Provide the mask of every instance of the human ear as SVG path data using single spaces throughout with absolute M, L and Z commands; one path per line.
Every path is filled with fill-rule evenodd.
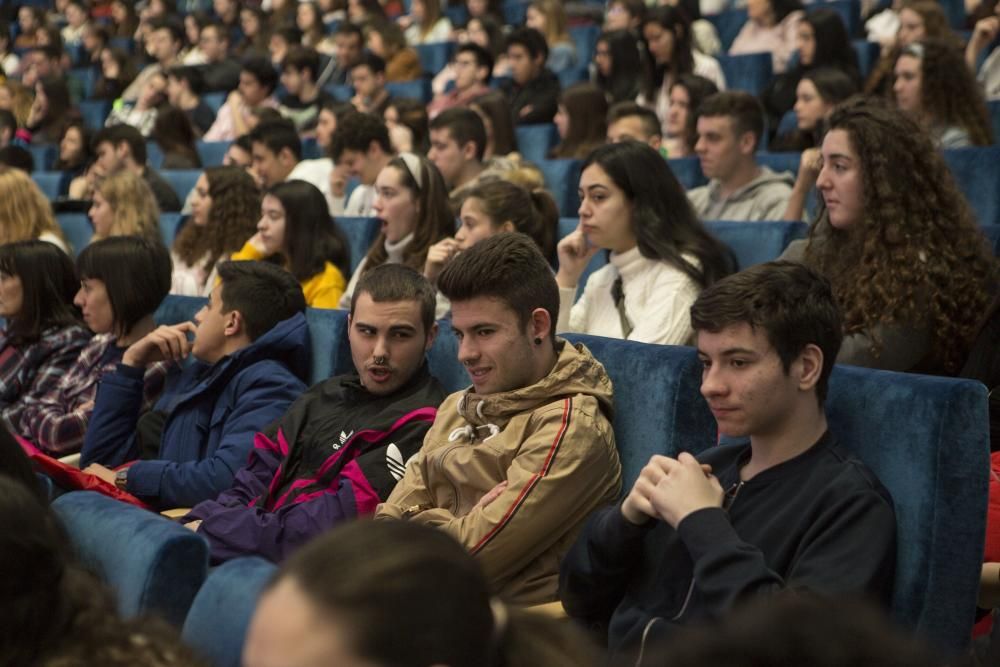
M 224 328 L 224 335 L 229 336 L 234 336 L 238 335 L 244 331 L 244 324 L 242 315 L 238 310 L 233 310 L 226 314 L 226 322 Z
M 817 345 L 810 343 L 805 346 L 796 361 L 799 388 L 803 391 L 808 391 L 814 388 L 818 383 L 823 370 L 824 362 L 824 356 L 823 352 Z
M 439 327 L 437 322 L 434 322 L 431 327 L 427 334 L 425 345 L 425 352 L 430 350 L 439 332 Z
M 532 311 L 529 326 L 529 337 L 533 339 L 540 339 L 543 341 L 551 335 L 552 331 L 553 323 L 548 311 L 543 308 L 537 308 Z

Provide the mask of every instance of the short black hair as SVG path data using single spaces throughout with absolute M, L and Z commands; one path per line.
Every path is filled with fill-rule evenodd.
M 184 44 L 186 36 L 183 25 L 177 20 L 172 17 L 160 17 L 151 22 L 151 31 L 166 30 L 170 33 L 172 41 L 175 43 Z
M 276 155 L 284 148 L 289 149 L 298 162 L 302 157 L 302 147 L 301 140 L 292 122 L 286 119 L 278 119 L 259 123 L 250 133 L 251 144 L 256 143 L 261 143 L 269 150 Z
M 96 153 L 100 144 L 107 142 L 115 148 L 123 144 L 127 144 L 135 162 L 140 165 L 145 165 L 147 160 L 146 142 L 139 130 L 129 124 L 118 124 L 102 128 L 93 139 L 93 152 Z
M 320 68 L 320 60 L 318 52 L 314 49 L 299 44 L 295 44 L 290 47 L 286 56 L 282 62 L 282 72 L 290 68 L 297 70 L 308 70 L 310 74 L 312 81 L 316 82 Z
M 185 65 L 169 67 L 166 73 L 168 78 L 174 78 L 182 81 L 186 81 L 192 93 L 200 97 L 204 90 L 204 77 L 197 67 Z
M 732 121 L 733 129 L 737 137 L 741 136 L 747 132 L 751 132 L 755 139 L 755 149 L 759 144 L 764 131 L 765 119 L 764 109 L 759 100 L 751 94 L 743 91 L 728 91 L 714 94 L 704 100 L 695 111 L 697 118 L 708 117 L 729 117 Z
M 241 71 L 247 72 L 256 78 L 259 84 L 266 89 L 269 93 L 273 92 L 278 83 L 278 74 L 269 60 L 263 56 L 253 55 L 244 59 L 241 64 Z
M 548 312 L 552 324 L 550 334 L 553 340 L 560 307 L 559 289 L 550 266 L 533 240 L 523 233 L 501 233 L 479 242 L 461 253 L 444 268 L 438 279 L 438 290 L 453 303 L 483 297 L 491 297 L 501 300 L 516 313 L 522 327 L 528 327 L 534 309 L 543 308 Z
M 662 132 L 660 121 L 654 111 L 646 107 L 640 105 L 632 101 L 622 101 L 611 106 L 608 112 L 606 121 L 608 126 L 626 117 L 637 117 L 639 118 L 645 132 L 650 136 L 661 136 Z
M 823 368 L 815 389 L 821 405 L 826 396 L 829 378 L 843 339 L 842 321 L 829 280 L 799 262 L 777 261 L 757 265 L 722 279 L 703 290 L 690 309 L 692 326 L 695 331 L 719 332 L 729 326 L 744 323 L 763 330 L 781 360 L 785 373 L 807 345 L 815 344 L 823 353 Z
M 374 140 L 387 154 L 391 154 L 392 150 L 387 127 L 382 119 L 372 114 L 360 112 L 353 112 L 348 114 L 338 122 L 337 131 L 333 134 L 330 151 L 331 156 L 335 162 L 339 161 L 344 151 L 349 150 L 365 153 Z
M 448 129 L 452 137 L 460 148 L 471 141 L 475 146 L 476 159 L 482 162 L 487 142 L 486 130 L 482 119 L 478 113 L 466 107 L 453 107 L 442 112 L 431 121 L 429 125 L 430 130 Z
M 34 160 L 30 151 L 18 145 L 11 144 L 0 149 L 0 164 L 23 171 L 30 174 L 34 171 Z
M 534 60 L 541 56 L 543 60 L 547 59 L 549 52 L 548 46 L 542 33 L 532 28 L 522 27 L 512 31 L 507 38 L 505 45 L 505 49 L 509 49 L 512 45 L 519 45 L 525 48 L 529 54 L 532 60 Z
M 168 249 L 158 240 L 151 240 L 136 236 L 114 236 L 96 241 L 86 246 L 77 258 L 77 272 L 81 280 L 96 279 L 104 283 L 114 316 L 114 331 L 117 336 L 127 335 L 137 323 L 154 312 L 171 289 L 172 263 Z
M 286 24 L 278 27 L 272 31 L 272 36 L 277 36 L 282 38 L 290 45 L 300 44 L 303 35 L 301 30 L 294 25 L 290 25 Z
M 212 29 L 216 31 L 220 40 L 223 40 L 227 42 L 231 42 L 231 36 L 227 27 L 219 20 L 210 17 L 199 29 L 199 34 L 207 29 Z
M 480 45 L 472 42 L 467 42 L 458 46 L 454 55 L 456 56 L 463 53 L 471 53 L 475 58 L 477 68 L 485 68 L 487 71 L 486 83 L 491 80 L 495 62 L 492 54 Z
M 430 332 L 435 320 L 436 298 L 436 290 L 421 273 L 408 266 L 397 263 L 386 263 L 364 272 L 358 282 L 352 295 L 350 313 L 353 319 L 358 298 L 362 293 L 366 293 L 377 303 L 416 300 L 420 305 L 421 317 L 425 334 Z
M 15 346 L 30 344 L 40 339 L 43 332 L 51 327 L 64 327 L 80 323 L 79 314 L 72 302 L 80 284 L 72 261 L 63 250 L 51 243 L 39 240 L 27 240 L 0 245 L 0 272 L 20 278 L 22 286 L 22 308 L 16 317 L 8 318 L 5 337 Z
M 253 342 L 281 322 L 305 310 L 307 304 L 300 284 L 291 273 L 279 266 L 268 262 L 246 261 L 228 261 L 219 263 L 217 268 L 221 284 L 220 296 L 224 312 L 237 311 L 242 315 L 247 334 Z
M 341 21 L 334 33 L 334 35 L 350 35 L 358 37 L 359 40 L 362 45 L 364 44 L 364 33 L 361 27 L 349 21 Z
M 350 68 L 353 69 L 360 67 L 367 67 L 375 74 L 384 73 L 386 69 L 386 63 L 381 57 L 371 52 L 366 51 L 360 55 L 358 61 Z

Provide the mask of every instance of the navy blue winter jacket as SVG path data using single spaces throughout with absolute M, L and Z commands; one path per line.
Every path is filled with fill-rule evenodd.
M 231 486 L 236 472 L 245 465 L 253 446 L 254 434 L 279 418 L 305 390 L 310 361 L 309 335 L 305 315 L 300 313 L 280 323 L 246 347 L 212 365 L 196 361 L 171 373 L 166 390 L 153 409 L 165 413 L 158 460 L 137 461 L 128 470 L 126 491 L 159 507 L 190 507 L 206 499 L 212 499 Z M 120 364 L 115 372 L 103 377 L 81 455 L 81 467 L 95 463 L 114 468 L 140 455 L 136 431 L 142 405 L 142 370 Z

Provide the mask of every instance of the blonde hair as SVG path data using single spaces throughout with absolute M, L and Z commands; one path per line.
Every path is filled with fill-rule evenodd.
M 37 239 L 44 233 L 49 233 L 65 241 L 61 228 L 57 224 L 48 200 L 35 183 L 22 170 L 6 167 L 0 167 L 0 244 Z
M 113 213 L 113 222 L 108 236 L 127 236 L 136 235 L 151 240 L 160 240 L 158 221 L 159 211 L 153 192 L 142 178 L 127 170 L 122 170 L 106 178 L 97 186 L 97 190 L 107 202 Z
M 19 127 L 26 127 L 34 97 L 33 91 L 28 87 L 15 80 L 7 79 L 0 86 L 7 89 L 10 92 L 12 103 L 10 110 L 14 115 Z
M 550 48 L 557 43 L 570 41 L 566 11 L 560 0 L 534 0 L 530 6 L 536 9 L 544 16 L 546 21 L 545 40 Z

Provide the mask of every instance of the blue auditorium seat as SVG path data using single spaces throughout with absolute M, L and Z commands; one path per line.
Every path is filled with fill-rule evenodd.
M 994 257 L 1000 257 L 1000 225 L 985 225 L 980 227 L 987 238 L 993 251 Z
M 56 216 L 57 221 L 74 253 L 78 255 L 89 242 L 93 235 L 93 227 L 88 215 L 81 213 L 61 213 Z
M 159 225 L 161 237 L 165 246 L 168 248 L 172 247 L 175 238 L 179 228 L 183 215 L 180 213 L 161 213 L 159 219 Z
M 171 325 L 191 321 L 196 313 L 208 302 L 207 298 L 203 297 L 183 296 L 171 294 L 164 298 L 154 314 L 154 320 L 157 325 Z
M 202 169 L 186 169 L 184 170 L 164 170 L 159 173 L 171 186 L 178 196 L 181 202 L 185 201 L 189 194 L 194 188 L 202 172 Z
M 714 236 L 724 243 L 734 252 L 740 270 L 762 263 L 777 259 L 793 240 L 804 238 L 808 232 L 808 225 L 801 222 L 773 221 L 706 221 L 705 225 Z
M 335 375 L 354 371 L 354 367 L 347 338 L 347 310 L 319 309 L 309 308 L 306 313 L 310 336 L 312 364 L 310 374 L 310 385 L 315 384 Z
M 706 184 L 708 179 L 703 175 L 700 165 L 700 161 L 697 157 L 692 156 L 688 157 L 668 159 L 668 165 L 676 178 L 685 190 L 689 190 Z
M 221 166 L 228 150 L 232 142 L 228 141 L 210 142 L 198 141 L 196 147 L 200 160 L 204 167 Z
M 348 239 L 350 253 L 350 266 L 352 273 L 355 271 L 379 233 L 381 224 L 376 218 L 339 216 L 335 218 L 335 223 Z
M 421 64 L 424 73 L 433 76 L 442 70 L 449 63 L 456 46 L 456 42 L 438 42 L 434 43 L 419 44 L 414 47 L 418 54 Z
M 164 157 L 164 153 L 158 143 L 151 140 L 146 142 L 147 160 L 147 165 L 159 171 L 162 167 Z
M 245 557 L 235 559 L 213 569 L 196 595 L 182 629 L 182 638 L 185 644 L 191 647 L 214 667 L 239 667 L 244 643 L 251 619 L 259 597 L 278 569 L 275 565 L 259 557 Z
M 205 93 L 201 96 L 201 100 L 213 111 L 217 113 L 226 101 L 227 96 L 227 92 L 214 92 L 212 93 Z
M 349 85 L 327 84 L 323 89 L 338 101 L 343 102 L 350 101 L 354 94 L 353 88 Z
M 519 26 L 523 25 L 526 19 L 526 12 L 531 0 L 503 0 L 502 9 L 505 24 L 509 26 Z
M 58 156 L 58 146 L 54 144 L 34 144 L 28 146 L 28 150 L 31 154 L 33 161 L 35 171 L 47 171 L 51 169 Z
M 303 160 L 314 159 L 322 158 L 322 150 L 314 137 L 309 137 L 301 139 L 302 158 Z
M 68 73 L 68 77 L 73 79 L 79 81 L 82 86 L 83 94 L 83 99 L 89 99 L 92 95 L 97 76 L 97 69 L 89 67 L 73 67 Z
M 784 135 L 795 131 L 798 127 L 798 123 L 797 116 L 794 109 L 788 111 L 782 116 L 777 129 L 777 135 Z
M 746 91 L 754 95 L 758 95 L 763 92 L 772 79 L 772 57 L 770 53 L 754 53 L 742 55 L 727 55 L 721 54 L 716 57 L 724 73 L 727 89 Z
M 980 225 L 993 225 L 1000 224 L 1000 145 L 946 150 L 942 151 L 944 158 L 956 181 L 958 186 L 967 198 Z
M 62 193 L 62 185 L 64 178 L 63 172 L 55 171 L 36 171 L 31 174 L 32 179 L 47 198 L 52 201 L 58 198 Z
M 120 610 L 126 617 L 155 612 L 177 627 L 181 625 L 208 572 L 208 544 L 205 539 L 186 528 L 157 514 L 91 491 L 77 491 L 64 494 L 53 501 L 52 507 L 65 528 L 79 560 L 112 587 Z
M 574 43 L 578 62 L 586 65 L 590 63 L 596 50 L 596 44 L 601 33 L 601 27 L 595 24 L 587 24 L 585 25 L 572 26 L 568 28 L 568 32 Z
M 873 67 L 880 57 L 880 46 L 877 42 L 872 42 L 862 39 L 856 39 L 851 42 L 857 56 L 860 73 L 863 78 L 867 78 Z
M 113 48 L 121 49 L 122 50 L 129 54 L 134 53 L 134 48 L 135 46 L 134 39 L 129 37 L 111 37 L 108 44 Z
M 453 5 L 449 3 L 442 7 L 442 14 L 447 17 L 454 26 L 462 26 L 466 25 L 469 19 L 468 10 L 464 4 Z
M 111 102 L 106 100 L 83 100 L 77 106 L 85 126 L 92 130 L 97 130 L 103 127 L 106 120 L 111 109 Z
M 559 141 L 556 125 L 550 123 L 539 124 L 519 125 L 515 127 L 516 140 L 519 151 L 523 158 L 531 162 L 538 163 L 547 158 L 549 152 Z
M 561 216 L 571 216 L 577 213 L 580 205 L 578 192 L 582 161 L 572 159 L 540 160 L 537 165 L 543 174 L 547 188 L 551 193 L 557 204 Z
M 748 19 L 748 15 L 746 9 L 730 9 L 714 15 L 707 15 L 703 17 L 712 23 L 718 33 L 722 47 L 722 52 L 727 52 L 741 29 Z M 732 84 L 728 84 L 728 88 L 733 88 Z
M 415 99 L 425 103 L 429 102 L 431 98 L 431 94 L 430 81 L 426 79 L 415 79 L 417 80 L 405 81 L 389 82 L 384 85 L 392 98 L 404 98 Z

